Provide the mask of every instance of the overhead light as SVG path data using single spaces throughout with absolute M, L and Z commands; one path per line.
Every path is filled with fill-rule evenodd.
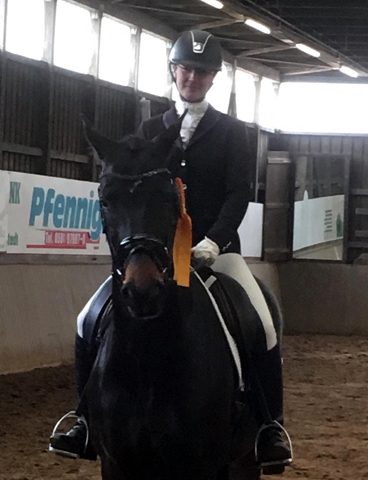
M 298 43 L 297 45 L 296 43 L 296 48 L 297 48 L 305 53 L 306 53 L 314 57 L 318 57 L 322 54 L 316 50 L 304 44 L 300 43 Z
M 266 26 L 252 19 L 250 19 L 248 18 L 245 22 L 245 24 L 253 28 L 262 32 L 262 33 L 269 34 L 271 33 L 271 30 Z
M 203 2 L 213 7 L 218 9 L 222 9 L 224 6 L 220 1 L 216 0 L 200 0 Z
M 345 66 L 341 66 L 339 70 L 343 73 L 349 76 L 356 78 L 359 76 L 358 72 L 357 72 L 349 67 Z

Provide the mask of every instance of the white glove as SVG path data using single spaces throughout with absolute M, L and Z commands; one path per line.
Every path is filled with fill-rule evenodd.
M 206 237 L 194 247 L 192 249 L 193 256 L 202 263 L 207 266 L 211 266 L 215 261 L 220 252 L 219 246 L 213 241 L 207 237 Z

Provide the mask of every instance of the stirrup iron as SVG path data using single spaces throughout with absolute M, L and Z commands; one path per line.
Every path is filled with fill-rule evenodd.
M 256 463 L 264 470 L 263 474 L 278 474 L 284 472 L 284 467 L 290 465 L 293 460 L 293 451 L 292 442 L 290 437 L 287 431 L 280 423 L 275 420 L 268 424 L 263 424 L 258 431 L 256 436 L 255 443 L 255 451 L 254 449 Z M 290 452 L 290 457 L 286 459 L 267 462 L 259 462 L 259 446 L 260 436 L 263 431 L 274 428 L 276 427 L 285 435 Z
M 76 411 L 71 411 L 62 416 L 61 418 L 56 424 L 51 435 L 52 438 L 56 433 L 63 433 L 58 431 L 59 426 L 68 418 L 73 418 L 77 419 L 83 423 L 86 429 L 86 438 L 83 453 L 84 455 L 86 452 L 89 440 L 89 428 L 86 420 L 84 416 L 80 416 L 76 414 Z M 61 456 L 74 459 L 80 458 L 80 455 L 78 454 L 58 449 L 53 447 L 50 441 L 49 446 L 49 451 Z

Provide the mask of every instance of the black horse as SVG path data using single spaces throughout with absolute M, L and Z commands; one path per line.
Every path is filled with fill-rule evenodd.
M 111 251 L 113 272 L 112 304 L 103 322 L 103 336 L 85 394 L 88 411 L 92 442 L 102 461 L 102 476 L 104 480 L 224 480 L 231 479 L 256 480 L 261 474 L 253 459 L 254 441 L 259 424 L 252 413 L 252 403 L 245 392 L 240 392 L 238 372 L 220 321 L 197 273 L 191 271 L 189 288 L 180 286 L 174 279 L 173 251 L 176 230 L 181 214 L 179 189 L 167 167 L 167 157 L 180 128 L 180 124 L 171 127 L 152 142 L 131 136 L 120 142 L 112 142 L 87 127 L 87 136 L 103 163 L 99 191 L 104 228 Z M 244 293 L 239 292 L 244 301 L 241 309 L 252 316 L 251 307 Z M 250 326 L 248 342 L 255 342 L 255 333 Z

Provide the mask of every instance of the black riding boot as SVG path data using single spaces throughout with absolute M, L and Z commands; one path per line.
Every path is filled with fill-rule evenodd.
M 280 350 L 278 345 L 277 345 L 266 353 L 253 355 L 253 360 L 255 371 L 264 395 L 271 418 L 283 426 L 283 388 L 282 365 Z M 286 443 L 283 438 L 282 429 L 276 424 L 265 428 L 260 433 L 257 447 L 258 453 L 258 460 L 263 469 L 263 473 L 267 475 L 278 474 L 283 472 L 286 465 L 290 464 L 292 459 L 291 446 Z M 265 422 L 265 418 L 262 418 L 261 422 Z
M 75 425 L 66 433 L 55 432 L 50 438 L 50 446 L 53 451 L 61 455 L 76 458 L 83 458 L 92 460 L 96 460 L 97 456 L 93 449 L 92 445 L 87 440 L 87 421 L 88 419 L 87 412 L 84 412 L 84 417 L 77 420 Z M 77 388 L 79 401 L 82 399 L 83 393 L 93 366 L 94 360 L 94 355 L 91 351 L 91 347 L 84 339 L 77 335 L 75 345 L 75 361 Z

